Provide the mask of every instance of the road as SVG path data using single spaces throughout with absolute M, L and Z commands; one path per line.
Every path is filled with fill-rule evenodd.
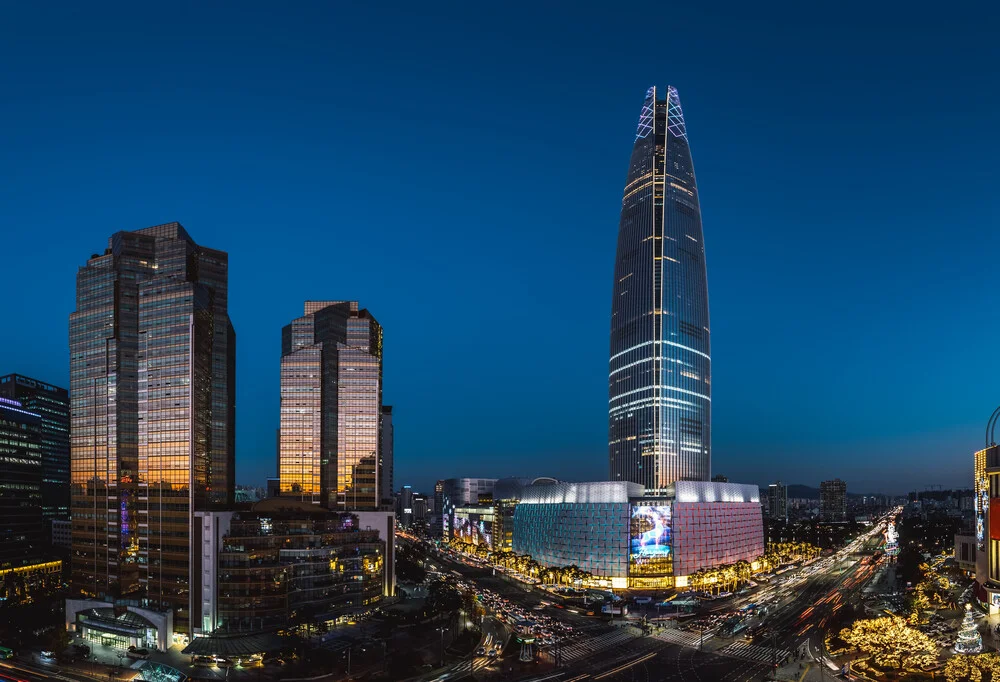
M 613 627 L 601 619 L 587 616 L 576 609 L 548 606 L 543 612 L 570 625 L 583 636 L 572 639 L 558 647 L 561 668 L 555 669 L 556 648 L 552 648 L 534 664 L 521 664 L 516 660 L 519 652 L 515 647 L 505 655 L 497 670 L 476 666 L 477 677 L 482 678 L 496 672 L 505 679 L 532 679 L 566 682 L 577 680 L 612 682 L 623 680 L 650 682 L 691 680 L 695 682 L 748 682 L 761 679 L 768 666 L 731 657 L 717 656 L 689 647 L 642 635 L 636 627 Z M 464 578 L 496 593 L 527 609 L 533 609 L 545 601 L 552 602 L 552 597 L 536 591 L 488 567 L 472 566 L 456 561 L 441 553 L 434 553 L 434 559 L 446 569 L 458 571 Z M 458 679 L 468 673 L 468 663 L 454 666 L 445 673 L 448 677 L 437 676 L 430 679 Z
M 776 576 L 766 585 L 745 596 L 714 602 L 702 612 L 729 612 L 751 603 L 769 603 L 769 612 L 764 621 L 766 636 L 749 642 L 739 636 L 728 639 L 716 636 L 714 630 L 702 635 L 684 630 L 664 630 L 647 637 L 635 627 L 615 627 L 573 609 L 545 608 L 545 612 L 573 626 L 583 637 L 575 638 L 544 654 L 536 668 L 512 665 L 505 656 L 504 669 L 514 679 L 555 682 L 657 682 L 665 681 L 722 682 L 754 682 L 767 678 L 776 663 L 822 658 L 822 633 L 839 609 L 848 603 L 859 603 L 864 588 L 877 572 L 878 565 L 869 555 L 880 545 L 885 519 L 833 555 L 816 560 L 807 566 Z M 455 570 L 467 579 L 528 609 L 552 599 L 490 568 L 460 563 L 439 552 L 434 557 L 446 570 Z M 557 658 L 562 667 L 554 667 Z

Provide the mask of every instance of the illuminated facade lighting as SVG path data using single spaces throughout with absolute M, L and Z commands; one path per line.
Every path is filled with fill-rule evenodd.
M 627 174 L 620 219 L 612 301 L 609 373 L 609 461 L 611 481 L 631 481 L 660 491 L 678 479 L 708 481 L 711 467 L 711 363 L 707 275 L 699 199 L 683 113 L 676 89 L 668 86 L 665 99 L 657 99 L 657 87 L 650 87 L 644 99 Z

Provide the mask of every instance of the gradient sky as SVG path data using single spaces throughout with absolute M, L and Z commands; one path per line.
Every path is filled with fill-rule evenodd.
M 656 3 L 613 5 L 591 10 L 577 3 L 238 3 L 208 8 L 192 4 L 7 3 L 0 11 L 0 211 L 5 295 L 0 298 L 0 372 L 16 371 L 68 385 L 67 317 L 74 307 L 74 273 L 111 233 L 177 220 L 202 244 L 230 252 L 230 313 L 238 333 L 238 482 L 256 483 L 273 474 L 281 326 L 300 314 L 303 299 L 358 299 L 386 328 L 385 401 L 395 406 L 397 483 L 428 489 L 438 477 L 544 475 L 583 480 L 607 476 L 607 359 L 612 272 L 623 181 L 643 94 L 650 84 L 675 85 L 683 101 L 699 184 L 707 248 L 713 348 L 713 470 L 741 482 L 817 482 L 838 475 L 856 492 L 900 492 L 933 484 L 971 486 L 971 453 L 983 445 L 985 421 L 1000 400 L 996 255 L 1000 242 L 997 11 L 857 5 Z

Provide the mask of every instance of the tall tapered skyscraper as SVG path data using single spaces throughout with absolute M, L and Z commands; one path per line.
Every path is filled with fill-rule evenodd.
M 279 449 L 280 495 L 295 497 L 327 507 L 344 510 L 371 510 L 379 508 L 383 475 L 382 328 L 372 315 L 355 301 L 306 301 L 303 315 L 282 329 L 281 386 Z
M 621 212 L 614 275 L 610 343 L 609 384 L 609 448 L 610 480 L 634 481 L 659 490 L 678 480 L 709 480 L 711 456 L 711 363 L 706 261 L 697 186 L 683 113 L 677 91 L 668 85 L 665 99 L 659 99 L 657 87 L 649 87 L 641 110 L 628 169 Z
M 94 254 L 77 274 L 76 310 L 70 316 L 72 583 L 76 594 L 103 599 L 122 598 L 153 610 L 172 611 L 174 630 L 188 634 L 200 625 L 200 525 L 192 523 L 193 512 L 224 508 L 234 499 L 235 407 L 235 333 L 227 312 L 228 254 L 198 245 L 177 222 L 134 231 L 114 233 L 103 254 Z

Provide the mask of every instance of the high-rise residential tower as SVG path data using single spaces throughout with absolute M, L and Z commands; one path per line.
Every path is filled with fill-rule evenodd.
M 655 86 L 647 90 L 636 131 L 622 202 L 614 276 L 611 322 L 609 377 L 609 448 L 610 480 L 642 483 L 647 489 L 660 490 L 677 480 L 707 481 L 711 474 L 711 372 L 709 315 L 705 251 L 697 186 L 683 113 L 676 89 L 668 86 L 663 100 Z
M 820 519 L 830 521 L 847 521 L 846 492 L 846 483 L 839 479 L 820 482 Z
M 787 521 L 788 516 L 787 511 L 787 485 L 781 483 L 781 480 L 775 483 L 769 484 L 767 497 L 768 511 L 768 517 L 772 520 L 776 520 Z
M 69 396 L 67 390 L 23 375 L 11 374 L 0 378 L 0 397 L 20 401 L 26 409 L 39 415 L 40 419 L 42 463 L 41 498 L 42 515 L 48 524 L 53 518 L 69 519 L 70 484 L 69 475 L 70 451 L 70 419 Z
M 383 416 L 382 393 L 382 328 L 367 310 L 359 308 L 357 301 L 306 301 L 304 315 L 282 329 L 281 386 L 279 457 L 280 495 L 296 497 L 323 506 L 344 510 L 374 510 L 381 502 Z
M 76 310 L 70 316 L 72 583 L 77 594 L 104 600 L 122 599 L 156 611 L 172 611 L 173 629 L 188 634 L 200 626 L 200 566 L 200 524 L 192 524 L 194 512 L 225 508 L 234 500 L 235 406 L 235 332 L 227 313 L 228 255 L 224 252 L 199 246 L 177 222 L 113 234 L 103 254 L 94 254 L 77 274 Z

